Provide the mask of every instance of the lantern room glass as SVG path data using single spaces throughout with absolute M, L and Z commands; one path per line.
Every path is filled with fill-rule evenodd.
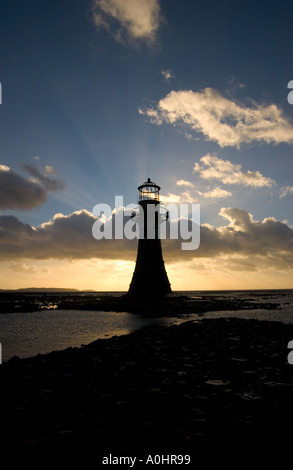
M 138 193 L 139 202 L 146 201 L 158 201 L 159 203 L 159 192 L 161 188 L 153 182 L 148 178 L 147 182 L 138 187 L 139 195 Z

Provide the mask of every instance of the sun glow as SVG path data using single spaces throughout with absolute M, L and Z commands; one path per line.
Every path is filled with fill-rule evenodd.
M 67 288 L 72 288 L 80 290 L 109 291 L 128 291 L 135 265 L 135 261 L 113 260 L 103 260 L 93 259 L 91 260 L 65 261 L 53 260 L 44 261 L 4 262 L 0 275 L 1 289 L 35 288 L 52 288 L 56 287 Z M 173 291 L 204 290 L 227 290 L 234 289 L 293 288 L 292 284 L 289 280 L 288 276 L 281 272 L 262 272 L 261 277 L 260 272 L 242 269 L 232 270 L 225 266 L 224 259 L 222 264 L 215 260 L 203 259 L 189 262 L 165 263 L 168 276 Z

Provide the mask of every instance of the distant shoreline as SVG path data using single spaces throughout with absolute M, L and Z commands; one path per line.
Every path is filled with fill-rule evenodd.
M 76 288 L 40 287 L 32 287 L 28 288 L 6 289 L 0 289 L 0 293 L 33 293 L 37 292 L 44 293 L 64 292 L 65 293 L 69 292 L 70 293 L 75 292 L 78 294 L 82 294 L 86 293 L 93 294 L 114 295 L 118 294 L 123 295 L 127 294 L 127 291 L 101 291 L 90 289 L 81 290 Z M 200 293 L 218 293 L 222 292 L 226 293 L 245 292 L 243 293 L 252 292 L 268 292 L 275 291 L 279 292 L 288 291 L 293 291 L 293 288 L 260 288 L 256 289 L 217 289 L 185 290 L 177 290 L 173 291 L 173 294 L 178 295 L 186 295 L 197 292 Z

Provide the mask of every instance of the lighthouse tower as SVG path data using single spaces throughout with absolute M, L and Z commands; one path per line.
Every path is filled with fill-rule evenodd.
M 141 221 L 140 228 L 143 227 L 143 234 L 140 234 L 138 245 L 136 264 L 132 279 L 128 293 L 132 295 L 145 296 L 163 296 L 172 292 L 165 268 L 162 253 L 161 241 L 159 235 L 160 213 L 159 206 L 160 208 L 159 192 L 161 188 L 149 179 L 138 188 L 138 203 L 140 206 L 140 213 Z

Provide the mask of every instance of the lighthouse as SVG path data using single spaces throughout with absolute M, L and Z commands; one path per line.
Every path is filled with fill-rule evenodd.
M 159 192 L 161 188 L 149 179 L 138 187 L 138 197 L 140 224 L 141 233 L 138 242 L 138 248 L 135 268 L 129 289 L 128 294 L 147 297 L 160 296 L 164 296 L 171 293 L 171 289 L 164 263 L 162 252 L 161 241 L 159 234 L 159 225 L 161 222 Z

